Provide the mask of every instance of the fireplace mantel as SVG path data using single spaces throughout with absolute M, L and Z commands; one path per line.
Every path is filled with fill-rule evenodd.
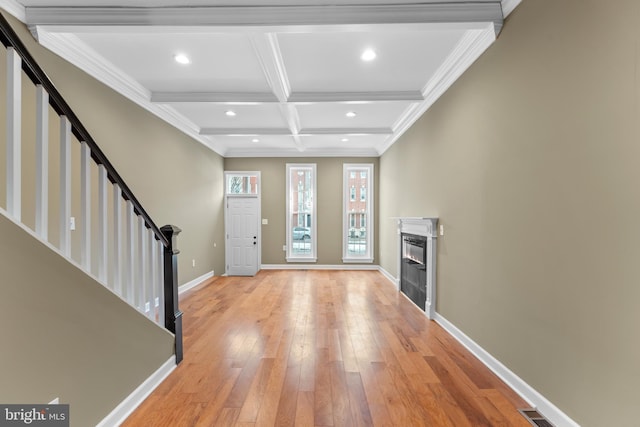
M 425 313 L 428 318 L 433 319 L 436 312 L 436 259 L 437 249 L 436 245 L 437 237 L 438 218 L 428 217 L 397 217 L 398 225 L 398 285 L 400 290 L 402 254 L 402 233 L 412 234 L 426 237 L 427 241 L 427 247 L 426 264 L 427 268 L 426 281 L 426 296 Z
M 400 232 L 413 234 L 428 237 L 437 238 L 437 230 L 438 218 L 418 217 L 397 217 Z

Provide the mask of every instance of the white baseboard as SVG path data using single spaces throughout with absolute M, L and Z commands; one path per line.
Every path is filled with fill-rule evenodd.
M 175 356 L 171 356 L 165 363 L 141 384 L 95 427 L 108 427 L 119 426 L 149 395 L 176 367 L 176 363 Z
M 260 269 L 269 270 L 378 270 L 380 266 L 374 265 L 352 264 L 327 265 L 329 264 L 263 264 Z
M 209 271 L 211 272 L 206 273 L 203 275 L 184 284 L 179 286 L 178 290 L 179 294 L 181 294 L 195 287 L 204 281 L 214 276 L 214 271 Z
M 505 366 L 498 360 L 476 343 L 455 326 L 438 313 L 436 313 L 434 319 L 439 324 L 451 335 L 466 348 L 486 366 L 533 407 L 543 415 L 553 424 L 557 427 L 580 427 L 579 425 L 532 387 Z
M 400 286 L 399 285 L 399 278 L 394 277 L 394 276 L 385 269 L 383 267 L 379 266 L 379 270 L 383 275 L 384 276 L 399 290 Z
M 579 425 L 532 387 L 505 366 L 498 360 L 476 343 L 459 329 L 440 314 L 436 312 L 433 319 L 468 350 L 530 405 L 535 408 L 557 427 L 580 427 Z M 380 267 L 380 272 L 399 290 L 399 280 L 389 273 L 384 268 Z

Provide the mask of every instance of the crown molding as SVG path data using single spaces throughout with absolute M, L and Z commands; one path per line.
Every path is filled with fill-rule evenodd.
M 22 22 L 26 24 L 26 8 L 21 4 L 15 0 L 3 0 L 3 4 L 2 4 L 1 8 Z
M 505 18 L 510 15 L 513 10 L 520 4 L 522 0 L 502 0 L 502 5 L 503 17 Z
M 277 97 L 272 92 L 257 92 L 253 93 L 249 92 L 152 92 L 150 98 L 152 103 L 170 103 L 193 102 L 228 103 L 245 103 L 249 104 L 264 103 L 272 103 L 279 102 Z
M 26 7 L 26 19 L 29 24 L 44 25 L 123 25 L 222 26 L 329 25 L 416 23 L 485 22 L 493 22 L 497 32 L 502 27 L 503 19 L 502 3 L 498 0 L 458 3 L 387 4 L 381 5 L 325 5 L 251 6 L 168 7 L 158 8 L 130 7 Z
M 295 92 L 290 95 L 288 101 L 292 103 L 299 103 L 354 102 L 373 102 L 396 101 L 415 102 L 424 100 L 423 94 L 419 91 L 390 91 L 386 92 L 380 91 L 373 91 L 369 92 Z
M 95 78 L 122 95 L 176 128 L 219 154 L 224 155 L 220 146 L 205 136 L 201 135 L 199 127 L 169 106 L 150 102 L 151 94 L 148 90 L 113 65 L 72 34 L 51 33 L 38 26 L 30 26 L 30 29 L 40 44 Z
M 336 157 L 336 153 L 333 149 L 294 147 L 289 149 L 281 148 L 276 150 L 267 148 L 263 149 L 257 148 L 230 148 L 224 153 L 224 158 L 277 157 Z M 368 148 L 364 149 L 353 148 L 353 149 L 340 150 L 339 157 L 378 157 L 377 150 Z
M 423 90 L 425 101 L 406 115 L 393 130 L 394 136 L 386 141 L 380 148 L 379 155 L 381 155 L 431 107 L 439 98 L 469 67 L 497 38 L 490 22 L 485 30 L 469 30 L 444 62 L 439 68 Z

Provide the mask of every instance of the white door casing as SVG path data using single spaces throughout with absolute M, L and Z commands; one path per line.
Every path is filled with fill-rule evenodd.
M 258 272 L 260 263 L 261 240 L 260 231 L 260 197 L 244 196 L 227 196 L 225 217 L 226 235 L 226 274 L 230 276 L 253 276 Z

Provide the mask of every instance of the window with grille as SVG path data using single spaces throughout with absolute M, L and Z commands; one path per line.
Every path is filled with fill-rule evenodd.
M 343 164 L 343 262 L 373 262 L 373 230 L 369 228 L 373 223 L 373 164 Z M 361 196 L 357 198 L 356 191 L 359 187 Z

